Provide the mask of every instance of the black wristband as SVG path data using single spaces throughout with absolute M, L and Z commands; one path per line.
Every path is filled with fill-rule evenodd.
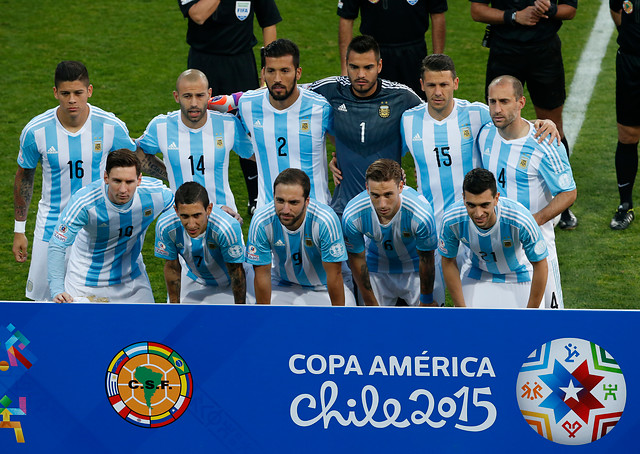
M 513 26 L 516 24 L 515 20 L 515 16 L 516 10 L 514 9 L 508 9 L 510 10 L 505 10 L 504 13 L 503 19 L 505 24 L 508 25 Z
M 557 13 L 558 9 L 558 5 L 555 3 L 551 2 L 550 6 L 546 13 L 547 17 L 551 18 L 555 16 Z

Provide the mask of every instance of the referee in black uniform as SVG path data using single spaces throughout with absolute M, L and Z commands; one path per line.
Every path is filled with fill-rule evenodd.
M 572 19 L 575 15 L 577 7 L 577 0 L 471 0 L 471 15 L 474 21 L 490 24 L 487 30 L 490 50 L 487 66 L 485 88 L 495 78 L 502 75 L 510 75 L 516 77 L 528 88 L 537 118 L 552 120 L 557 126 L 568 155 L 569 147 L 563 131 L 562 112 L 566 97 L 564 69 L 561 51 L 561 43 L 558 33 L 563 21 Z M 562 213 L 559 227 L 563 229 L 574 229 L 577 225 L 577 219 L 568 208 Z
M 254 15 L 263 31 L 264 46 L 277 39 L 276 24 L 282 20 L 274 0 L 253 0 L 247 1 L 225 0 L 177 0 L 183 14 L 188 19 L 187 42 L 190 46 L 188 61 L 188 68 L 198 69 L 205 74 L 214 93 L 227 94 L 259 88 L 258 72 L 252 48 L 258 43 L 253 31 Z M 249 197 L 249 215 L 251 213 L 258 195 L 256 162 L 240 158 L 241 167 L 244 175 Z
M 445 13 L 448 9 L 447 0 L 380 0 L 375 2 L 368 0 L 338 0 L 339 28 L 339 41 L 342 75 L 347 75 L 346 64 L 347 47 L 353 38 L 353 22 L 361 14 L 360 34 L 372 36 L 379 45 L 383 64 L 380 77 L 388 80 L 402 83 L 409 86 L 418 96 L 424 96 L 419 80 L 422 59 L 427 55 L 427 46 L 425 40 L 425 34 L 429 27 L 429 19 L 431 19 L 432 53 L 444 53 L 446 33 Z
M 619 46 L 616 58 L 616 105 L 618 140 L 615 157 L 616 174 L 620 199 L 620 204 L 610 224 L 611 228 L 617 230 L 626 229 L 634 219 L 632 193 L 638 166 L 638 143 L 640 139 L 640 0 L 610 0 L 611 15 L 618 30 L 617 42 Z

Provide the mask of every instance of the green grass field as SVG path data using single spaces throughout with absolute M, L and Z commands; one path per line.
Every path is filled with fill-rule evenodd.
M 0 56 L 5 68 L 0 84 L 4 98 L 0 108 L 0 134 L 3 150 L 0 159 L 1 203 L 0 230 L 5 233 L 0 252 L 0 300 L 23 300 L 28 264 L 17 264 L 11 254 L 13 218 L 13 187 L 20 131 L 31 118 L 56 104 L 52 91 L 54 68 L 63 59 L 81 60 L 87 65 L 94 88 L 92 103 L 114 113 L 126 122 L 133 138 L 138 137 L 155 115 L 177 109 L 172 93 L 176 77 L 185 68 L 188 48 L 185 42 L 186 24 L 174 0 L 85 0 L 25 2 L 5 2 L 0 27 Z M 635 257 L 637 250 L 637 224 L 622 232 L 613 232 L 607 227 L 618 201 L 613 158 L 616 141 L 614 94 L 615 74 L 614 70 L 615 38 L 614 32 L 579 138 L 573 148 L 572 164 L 578 187 L 578 199 L 573 208 L 581 223 L 574 232 L 556 232 L 566 307 L 636 309 L 639 281 Z M 284 21 L 278 26 L 278 36 L 294 40 L 301 48 L 302 83 L 339 73 L 336 0 L 277 0 Z M 474 101 L 483 99 L 484 70 L 488 51 L 480 46 L 485 25 L 471 21 L 468 0 L 449 0 L 448 29 L 446 51 L 456 62 L 461 84 L 456 96 Z M 596 16 L 600 3 L 588 1 L 580 4 L 576 18 L 563 26 L 561 32 L 568 87 Z M 149 229 L 144 252 L 156 299 L 162 301 L 165 294 L 161 260 L 154 257 L 151 248 L 154 232 Z M 235 158 L 230 177 L 239 208 L 246 205 L 246 193 Z M 39 174 L 27 224 L 27 236 L 31 242 L 39 191 Z M 408 175 L 413 175 L 411 158 L 403 163 Z M 533 109 L 528 105 L 523 116 L 533 119 Z

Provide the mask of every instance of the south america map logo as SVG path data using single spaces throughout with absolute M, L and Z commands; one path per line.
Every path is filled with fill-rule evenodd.
M 138 342 L 130 345 L 118 352 L 109 364 L 106 375 L 106 390 L 109 401 L 116 412 L 128 422 L 141 427 L 152 428 L 165 426 L 175 421 L 185 412 L 192 398 L 193 386 L 190 370 L 182 357 L 176 352 L 163 344 L 151 342 Z
M 603 348 L 589 341 L 576 338 L 561 338 L 546 343 L 531 353 L 523 365 L 517 379 L 516 394 L 519 407 L 526 422 L 540 435 L 556 443 L 567 445 L 580 445 L 590 443 L 603 437 L 615 427 L 623 413 L 626 400 L 626 385 L 621 369 L 613 357 Z

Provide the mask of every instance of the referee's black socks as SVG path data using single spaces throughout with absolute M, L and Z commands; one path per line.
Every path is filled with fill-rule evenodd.
M 620 197 L 620 204 L 628 203 L 629 208 L 633 208 L 632 197 L 632 193 L 638 167 L 638 143 L 628 144 L 624 144 L 618 141 L 615 156 L 616 175 Z

